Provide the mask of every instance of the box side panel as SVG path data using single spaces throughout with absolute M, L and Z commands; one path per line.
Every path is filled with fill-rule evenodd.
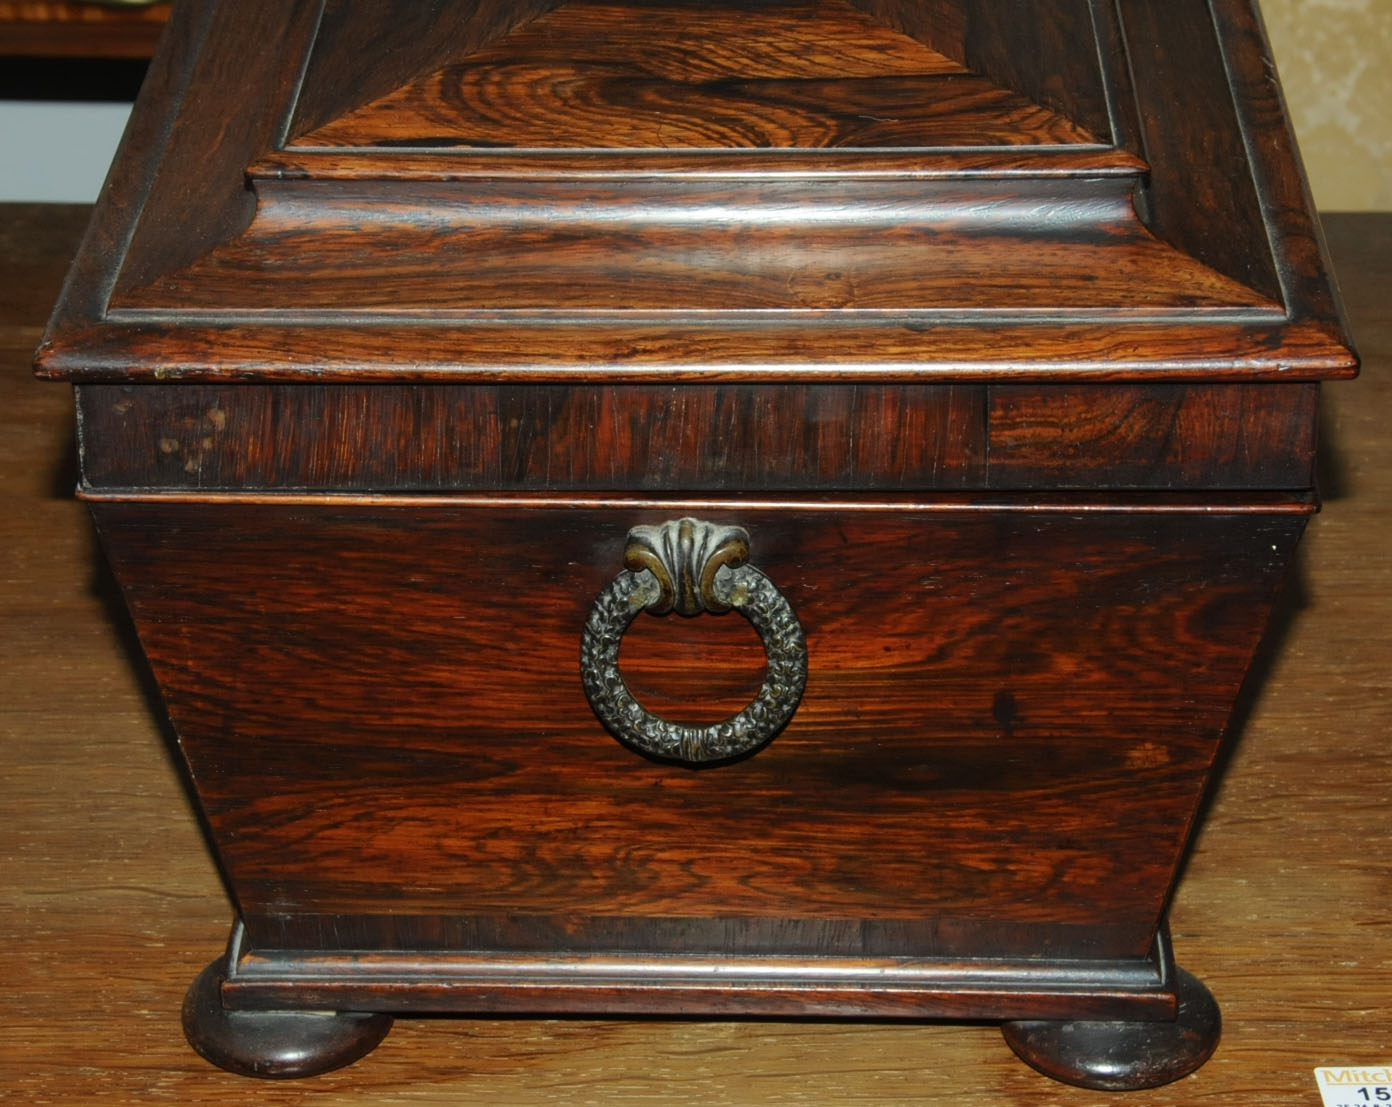
M 703 386 L 620 385 L 298 386 L 242 385 L 82 386 L 83 479 L 94 488 L 149 487 L 202 489 L 661 491 L 967 488 L 980 486 L 985 463 L 985 389 L 979 386 L 866 384 L 817 387 L 734 384 Z
M 80 385 L 83 481 L 92 489 L 144 488 L 230 490 L 662 492 L 859 491 L 1110 489 L 1298 490 L 1311 487 L 1318 385 L 933 385 L 849 383 L 836 385 L 465 385 L 448 386 Z
M 989 486 L 994 489 L 1064 488 L 1079 489 L 1305 489 L 1312 488 L 1319 387 L 1315 382 L 1284 385 L 1209 384 L 1137 387 L 993 385 L 988 404 Z
M 602 935 L 607 920 L 756 919 L 751 944 L 788 919 L 813 936 L 815 919 L 903 924 L 919 954 L 1142 957 L 1149 947 L 1229 711 L 1304 518 L 1300 514 L 716 509 L 713 518 L 749 528 L 756 562 L 784 593 L 807 631 L 810 675 L 802 704 L 786 730 L 753 758 L 700 771 L 645 759 L 618 743 L 595 721 L 580 684 L 579 634 L 593 599 L 617 573 L 626 530 L 664 517 L 660 509 L 327 506 L 308 502 L 249 505 L 96 503 L 100 529 L 171 711 L 223 864 L 244 915 L 262 920 L 352 917 L 382 945 L 417 931 L 503 933 L 519 917 Z M 640 701 L 680 722 L 707 723 L 738 710 L 761 680 L 759 642 L 741 618 L 641 618 L 624 646 L 623 669 Z M 417 918 L 400 931 L 370 923 L 381 916 Z

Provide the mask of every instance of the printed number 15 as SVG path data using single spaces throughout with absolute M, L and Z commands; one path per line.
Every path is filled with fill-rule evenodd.
M 1392 1102 L 1392 1090 L 1385 1086 L 1381 1086 L 1371 1089 L 1364 1087 L 1357 1090 L 1360 1097 L 1366 1102 Z

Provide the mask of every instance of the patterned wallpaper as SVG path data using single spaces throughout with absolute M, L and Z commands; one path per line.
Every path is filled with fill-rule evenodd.
M 1392 210 L 1392 0 L 1260 0 L 1287 101 L 1317 206 L 1322 210 Z

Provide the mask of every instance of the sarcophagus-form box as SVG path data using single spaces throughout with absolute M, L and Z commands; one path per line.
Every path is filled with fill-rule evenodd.
M 185 0 L 179 5 L 38 361 L 40 374 L 77 383 L 82 484 L 174 726 L 238 918 L 230 947 L 190 992 L 185 1023 L 195 1048 L 230 1069 L 272 1075 L 317 1072 L 365 1053 L 399 1012 L 634 1012 L 996 1019 L 1025 1059 L 1056 1077 L 1105 1088 L 1160 1084 L 1200 1065 L 1217 1039 L 1217 1012 L 1202 985 L 1173 966 L 1162 920 L 1233 703 L 1314 500 L 1312 469 L 1319 381 L 1355 372 L 1256 15 L 1247 0 L 812 0 L 458 0 Z

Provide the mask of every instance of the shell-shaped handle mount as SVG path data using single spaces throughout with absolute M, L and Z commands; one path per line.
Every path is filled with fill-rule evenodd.
M 590 704 L 605 727 L 625 744 L 655 757 L 693 765 L 732 759 L 761 748 L 789 722 L 801 700 L 807 677 L 807 650 L 803 629 L 787 600 L 766 576 L 749 563 L 750 539 L 744 528 L 683 518 L 652 526 L 636 526 L 629 532 L 624 555 L 625 570 L 595 600 L 581 638 L 581 676 Z M 758 694 L 741 712 L 721 722 L 703 727 L 673 723 L 647 710 L 631 694 L 619 670 L 618 657 L 623 633 L 644 609 L 655 615 L 739 612 L 757 629 L 767 656 L 767 674 Z

